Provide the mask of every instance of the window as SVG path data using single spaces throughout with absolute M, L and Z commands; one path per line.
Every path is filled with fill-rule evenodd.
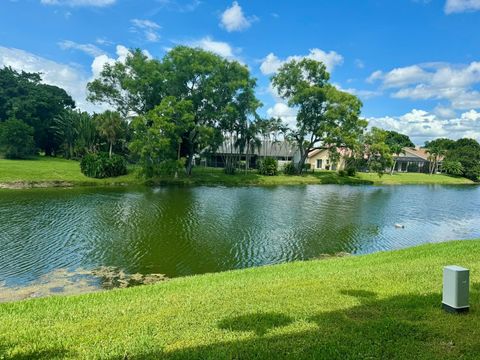
M 317 167 L 317 169 L 321 169 L 322 167 L 322 159 L 317 159 L 316 169 Z

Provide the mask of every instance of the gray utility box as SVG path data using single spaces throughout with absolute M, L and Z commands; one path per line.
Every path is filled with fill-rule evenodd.
M 443 294 L 442 305 L 445 310 L 451 312 L 467 312 L 469 309 L 469 270 L 459 266 L 452 265 L 444 267 L 443 274 Z

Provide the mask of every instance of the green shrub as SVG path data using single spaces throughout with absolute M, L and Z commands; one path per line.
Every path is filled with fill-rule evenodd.
M 266 157 L 260 161 L 259 168 L 259 170 L 258 168 L 260 174 L 269 176 L 273 176 L 277 175 L 278 164 L 277 160 L 271 157 Z
M 296 170 L 295 165 L 293 162 L 288 162 L 290 163 L 285 164 L 283 170 L 284 174 L 288 175 L 292 175 L 296 174 Z
M 110 158 L 108 153 L 102 153 L 92 154 L 88 154 L 83 157 L 80 163 L 81 170 L 83 174 L 89 177 L 96 178 L 103 178 L 114 177 L 127 174 L 127 165 L 126 161 L 122 156 L 113 154 Z
M 307 163 L 303 165 L 303 169 L 307 171 L 309 171 L 311 168 L 311 164 L 309 163 Z
M 353 166 L 349 167 L 348 167 L 345 169 L 348 176 L 354 176 L 356 175 L 356 171 L 357 171 L 355 167 Z
M 340 177 L 346 177 L 347 175 L 347 171 L 345 170 L 339 170 L 338 173 Z
M 10 119 L 0 124 L 0 150 L 4 152 L 5 158 L 12 159 L 24 159 L 35 155 L 34 130 L 33 128 L 22 121 L 17 119 Z

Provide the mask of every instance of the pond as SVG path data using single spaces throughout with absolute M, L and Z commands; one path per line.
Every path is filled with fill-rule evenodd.
M 480 237 L 480 186 L 361 186 L 311 185 L 278 187 L 235 187 L 94 188 L 16 190 L 0 192 L 0 289 L 28 287 L 37 282 L 45 282 L 52 291 L 61 291 L 61 286 L 48 278 L 49 274 L 64 274 L 70 272 L 80 277 L 90 269 L 113 268 L 128 274 L 165 274 L 168 278 L 315 258 L 325 254 L 344 252 L 358 254 L 402 248 L 424 243 Z M 402 224 L 405 228 L 398 228 L 394 224 Z M 71 283 L 80 282 L 79 277 Z

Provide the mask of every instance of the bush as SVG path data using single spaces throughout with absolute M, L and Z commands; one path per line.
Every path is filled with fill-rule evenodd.
M 108 153 L 102 153 L 104 152 L 96 154 L 88 154 L 82 158 L 80 164 L 81 170 L 83 174 L 89 177 L 96 178 L 103 178 L 114 177 L 127 174 L 127 165 L 126 161 L 122 156 L 113 154 L 110 158 Z
M 284 174 L 288 175 L 292 175 L 296 174 L 296 170 L 295 165 L 293 162 L 286 163 L 283 169 Z
M 259 172 L 260 174 L 269 176 L 273 176 L 277 175 L 278 164 L 277 160 L 271 157 L 267 157 L 260 161 Z
M 35 155 L 34 130 L 32 127 L 20 120 L 15 119 L 11 119 L 0 124 L 0 148 L 5 153 L 5 157 L 9 159 L 24 159 Z
M 340 177 L 346 177 L 347 175 L 347 171 L 345 170 L 339 170 L 338 173 Z
M 348 176 L 355 176 L 357 171 L 355 167 L 353 166 L 346 168 L 346 172 Z
M 311 169 L 311 164 L 309 163 L 307 163 L 303 165 L 303 169 L 307 171 Z

